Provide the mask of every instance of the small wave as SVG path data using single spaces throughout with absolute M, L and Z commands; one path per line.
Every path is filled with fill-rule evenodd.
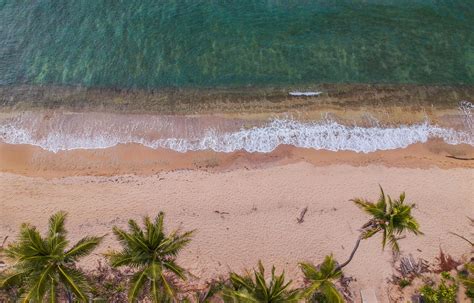
M 55 152 L 64 150 L 83 149 L 98 149 L 111 147 L 118 144 L 137 143 L 154 149 L 165 148 L 181 152 L 207 150 L 226 153 L 242 150 L 249 152 L 269 153 L 280 145 L 291 145 L 297 147 L 329 150 L 334 151 L 352 151 L 366 153 L 382 150 L 387 150 L 403 148 L 416 143 L 423 143 L 431 139 L 440 139 L 449 144 L 468 144 L 474 146 L 474 137 L 472 131 L 457 130 L 432 125 L 428 122 L 412 125 L 405 125 L 394 127 L 383 127 L 379 126 L 367 127 L 343 125 L 335 121 L 304 122 L 288 119 L 275 119 L 263 125 L 247 129 L 241 128 L 234 131 L 223 131 L 209 128 L 195 136 L 177 136 L 153 138 L 145 136 L 138 131 L 128 132 L 112 125 L 101 129 L 75 126 L 72 130 L 66 132 L 64 127 L 50 128 L 46 133 L 39 135 L 34 131 L 38 128 L 24 122 L 24 119 L 16 119 L 24 123 L 0 122 L 0 138 L 3 142 L 11 144 L 27 144 L 39 146 L 44 149 Z

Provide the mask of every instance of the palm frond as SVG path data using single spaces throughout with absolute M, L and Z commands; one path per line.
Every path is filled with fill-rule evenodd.
M 32 226 L 28 224 L 22 224 L 20 230 L 20 234 L 19 238 L 18 245 L 14 245 L 10 247 L 5 251 L 13 253 L 11 254 L 14 258 L 19 256 L 39 254 L 48 254 L 48 248 L 45 241 L 41 236 L 36 227 Z M 16 256 L 15 253 L 19 253 Z
M 123 246 L 128 248 L 132 250 L 138 250 L 148 251 L 149 249 L 143 238 L 135 234 L 130 234 L 123 230 L 116 227 L 113 227 L 113 232 L 116 236 L 119 241 L 122 245 Z
M 224 302 L 241 303 L 258 303 L 262 302 L 260 301 L 251 294 L 249 292 L 247 289 L 243 289 L 239 290 L 225 290 L 223 294 L 223 296 Z
M 362 232 L 362 237 L 363 239 L 367 239 L 373 236 L 383 229 L 380 226 L 376 225 L 376 226 L 369 228 L 363 229 Z
M 258 265 L 259 271 L 254 272 L 256 290 L 257 289 L 261 291 L 264 298 L 269 298 L 271 294 L 270 295 L 271 289 L 271 285 L 269 286 L 266 285 L 265 277 L 264 275 L 265 273 L 263 265 L 259 260 Z M 271 280 L 269 281 L 272 285 L 275 280 L 275 276 L 273 275 Z M 274 271 L 274 267 L 272 271 L 273 272 Z
M 48 227 L 49 225 L 48 233 L 48 237 L 54 237 L 58 235 L 65 236 L 66 236 L 65 221 L 67 216 L 67 212 L 60 211 L 50 216 L 49 221 Z
M 161 303 L 160 300 L 162 296 L 161 293 L 161 288 L 160 286 L 162 269 L 154 263 L 154 264 L 151 265 L 150 270 L 150 280 L 151 286 L 150 290 L 151 296 L 154 302 L 157 303 Z M 158 268 L 153 268 L 156 267 Z
M 252 280 L 249 276 L 241 276 L 235 273 L 230 273 L 230 280 L 232 284 L 232 287 L 236 290 L 245 289 L 249 290 L 254 288 L 255 286 Z
M 303 262 L 299 264 L 302 271 L 307 280 L 316 280 L 320 279 L 320 274 L 318 269 L 313 264 L 305 262 Z
M 329 256 L 326 256 L 323 262 L 320 266 L 320 271 L 323 276 L 327 279 L 338 279 L 342 274 L 342 272 L 337 268 L 337 264 L 332 255 L 327 255 Z
M 195 301 L 198 303 L 210 303 L 210 300 L 224 289 L 225 285 L 226 284 L 222 281 L 212 281 L 208 283 L 208 286 L 206 290 L 195 293 Z
M 109 261 L 110 265 L 113 267 L 130 266 L 128 267 L 138 268 L 147 265 L 149 259 L 145 256 L 141 257 L 140 254 L 130 251 L 125 250 L 120 252 L 114 251 L 110 252 L 105 255 Z
M 152 247 L 156 240 L 155 233 L 156 229 L 153 223 L 151 222 L 150 217 L 146 216 L 145 216 L 143 220 L 144 226 L 145 228 L 144 237 L 147 241 L 147 242 L 151 244 Z
M 113 267 L 129 266 L 134 268 L 146 265 L 147 262 L 140 262 L 139 256 L 138 255 L 126 250 L 120 252 L 114 251 L 112 251 L 106 254 L 105 255 L 109 261 L 110 265 Z
M 16 262 L 7 276 L 3 278 L 2 285 L 14 285 L 19 287 L 25 291 L 23 298 L 24 302 L 44 302 L 47 298 L 51 302 L 55 302 L 58 296 L 58 288 L 64 288 L 69 289 L 74 292 L 79 300 L 84 301 L 87 299 L 85 293 L 89 288 L 86 280 L 82 272 L 74 268 L 74 262 L 76 258 L 90 254 L 96 246 L 97 237 L 87 237 L 80 241 L 70 249 L 66 251 L 67 244 L 65 224 L 66 212 L 58 212 L 49 219 L 48 231 L 46 233 L 46 237 L 43 238 L 35 227 L 28 224 L 22 224 L 18 240 L 6 249 L 8 256 Z
M 376 218 L 382 217 L 384 214 L 384 210 L 382 209 L 386 206 L 382 205 L 378 205 L 360 198 L 350 200 L 353 202 L 366 213 Z
M 159 276 L 161 283 L 166 294 L 171 297 L 174 297 L 176 292 L 175 288 L 165 275 L 163 271 L 160 268 Z
M 405 203 L 406 199 L 405 193 L 401 193 L 398 200 L 394 200 L 388 195 L 385 194 L 381 186 L 380 189 L 381 193 L 377 203 L 373 203 L 366 200 L 357 198 L 352 200 L 358 207 L 371 216 L 371 218 L 367 224 L 363 226 L 361 233 L 363 239 L 369 238 L 382 231 L 382 249 L 384 249 L 388 242 L 394 251 L 399 251 L 399 246 L 397 240 L 398 236 L 405 232 L 409 232 L 418 235 L 422 235 L 419 224 L 412 215 L 411 212 L 415 205 Z
M 288 302 L 297 302 L 301 297 L 299 290 L 290 290 L 289 288 L 292 280 L 285 282 L 285 276 L 283 272 L 280 276 L 275 274 L 275 267 L 272 267 L 270 279 L 266 281 L 265 274 L 265 270 L 261 262 L 259 261 L 258 266 L 258 270 L 254 270 L 253 279 L 251 278 L 250 274 L 243 276 L 233 273 L 230 274 L 231 287 L 228 286 L 224 288 L 224 297 L 225 301 L 229 302 L 232 300 L 235 302 Z
M 71 260 L 75 261 L 80 258 L 89 255 L 101 242 L 103 238 L 104 237 L 98 237 L 88 236 L 80 240 L 72 247 L 65 253 L 65 257 Z
M 164 240 L 162 242 L 159 247 L 163 252 L 163 254 L 175 256 L 190 242 L 194 233 L 194 229 L 193 231 L 189 231 L 184 233 L 180 235 L 176 235 L 172 237 L 168 237 Z
M 78 270 L 66 267 L 58 266 L 58 270 L 60 281 L 80 299 L 84 302 L 87 302 L 87 297 L 85 292 L 89 287 L 86 281 L 86 279 L 82 272 Z
M 344 299 L 342 295 L 332 283 L 324 283 L 321 287 L 320 293 L 325 297 L 327 303 L 344 303 Z
M 334 284 L 342 275 L 342 271 L 338 268 L 337 263 L 331 255 L 325 257 L 323 263 L 317 267 L 309 263 L 300 263 L 300 266 L 306 279 L 309 284 L 304 291 L 304 297 L 311 298 L 315 296 L 323 297 L 328 302 L 344 302 L 342 301 L 330 301 L 343 297 L 337 290 Z
M 28 283 L 30 285 L 29 289 L 25 295 L 25 302 L 32 300 L 40 302 L 49 288 L 48 285 L 51 280 L 50 274 L 52 273 L 54 265 L 50 265 L 45 269 L 41 272 L 36 272 L 32 275 L 29 276 Z
M 143 289 L 148 278 L 147 279 L 148 272 L 145 270 L 141 270 L 134 274 L 130 280 L 130 284 L 128 292 L 128 298 L 130 303 L 136 302 L 137 301 L 139 296 Z
M 163 269 L 159 263 L 155 262 L 149 265 L 148 272 L 148 276 L 150 279 L 151 287 L 150 291 L 154 302 L 161 303 L 161 299 L 174 298 L 176 295 L 176 290 L 174 285 L 168 279 L 165 275 Z
M 131 218 L 128 222 L 128 226 L 130 231 L 133 235 L 138 236 L 144 237 L 143 231 L 142 230 L 136 221 L 132 219 Z
M 57 285 L 56 281 L 55 279 L 51 277 L 50 280 L 49 298 L 49 302 L 52 303 L 56 303 L 58 298 Z
M 164 236 L 163 223 L 164 225 L 164 214 L 163 212 L 159 212 L 155 219 L 155 224 L 154 222 L 155 230 L 155 234 L 157 235 L 157 239 L 158 243 L 161 242 Z
M 0 288 L 5 288 L 12 287 L 18 285 L 20 285 L 24 279 L 28 277 L 31 273 L 31 270 L 25 271 L 15 270 L 6 273 L 2 273 L 0 276 Z
M 397 253 L 401 250 L 400 249 L 397 238 L 392 234 L 391 233 L 388 237 L 388 242 L 390 245 L 392 249 L 392 251 Z
M 174 231 L 169 234 L 165 234 L 163 229 L 164 213 L 160 212 L 153 221 L 148 217 L 143 217 L 143 227 L 139 226 L 133 219 L 128 221 L 129 232 L 114 226 L 113 232 L 120 243 L 122 247 L 122 251 L 115 251 L 111 252 L 106 255 L 113 267 L 130 266 L 134 267 L 144 275 L 136 274 L 134 282 L 131 286 L 129 293 L 134 296 L 142 289 L 142 284 L 149 280 L 150 283 L 146 289 L 150 291 L 149 295 L 155 300 L 165 301 L 174 296 L 176 292 L 173 285 L 167 276 L 170 274 L 185 280 L 185 270 L 175 263 L 175 259 L 180 251 L 191 241 L 192 232 L 179 233 L 179 231 Z
M 181 267 L 172 260 L 169 260 L 162 263 L 164 268 L 175 274 L 178 277 L 183 280 L 186 280 L 185 272 L 184 268 Z
M 59 211 L 51 216 L 49 219 L 48 232 L 44 240 L 47 244 L 50 254 L 56 254 L 60 253 L 66 249 L 68 242 L 66 238 L 67 233 L 65 229 L 65 221 L 67 216 L 66 212 Z

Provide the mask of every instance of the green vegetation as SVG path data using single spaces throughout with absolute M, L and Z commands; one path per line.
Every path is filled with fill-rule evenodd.
M 470 298 L 474 301 L 474 262 L 470 262 L 465 264 L 463 269 L 458 273 L 458 279 L 464 286 L 466 290 L 465 292 L 466 296 Z
M 7 256 L 16 262 L 9 272 L 2 276 L 0 283 L 1 288 L 10 287 L 14 285 L 20 285 L 22 296 L 22 302 L 41 302 L 45 300 L 52 302 L 59 302 L 59 298 L 63 292 L 68 302 L 87 302 L 87 293 L 90 287 L 83 272 L 76 268 L 75 264 L 79 259 L 88 255 L 94 250 L 101 241 L 101 237 L 85 237 L 68 249 L 67 233 L 65 227 L 66 213 L 58 212 L 49 218 L 49 227 L 47 233 L 43 238 L 35 227 L 24 223 L 21 227 L 18 242 L 9 246 L 6 250 Z
M 402 289 L 410 285 L 411 285 L 411 281 L 409 279 L 403 278 L 404 279 L 400 279 L 400 282 L 399 280 L 398 284 Z
M 323 263 L 317 267 L 309 263 L 301 263 L 300 265 L 303 273 L 309 285 L 305 290 L 305 295 L 309 300 L 311 302 L 326 302 L 335 303 L 344 302 L 343 296 L 339 292 L 333 283 L 336 281 L 343 275 L 332 256 L 326 256 Z
M 432 285 L 428 285 L 426 284 L 420 289 L 420 293 L 426 303 L 456 303 L 457 293 L 458 287 L 454 280 L 449 273 L 442 272 L 441 276 L 441 280 L 440 284 L 436 287 Z
M 185 270 L 174 261 L 178 254 L 191 240 L 192 232 L 179 233 L 178 231 L 174 231 L 169 234 L 165 234 L 163 225 L 164 213 L 160 212 L 152 223 L 149 217 L 144 217 L 144 230 L 133 220 L 129 220 L 128 224 L 130 232 L 125 231 L 117 227 L 113 227 L 113 232 L 123 248 L 121 252 L 113 252 L 108 255 L 110 263 L 113 267 L 129 266 L 137 270 L 131 279 L 128 294 L 129 301 L 134 302 L 138 299 L 145 289 L 148 290 L 153 302 L 160 302 L 169 301 L 176 296 L 176 291 L 171 278 L 176 277 L 183 280 L 185 279 Z
M 300 263 L 305 284 L 303 288 L 293 288 L 290 281 L 286 281 L 284 272 L 277 276 L 274 266 L 271 270 L 270 275 L 266 274 L 263 264 L 259 261 L 257 270 L 240 275 L 232 271 L 226 280 L 210 282 L 204 290 L 183 292 L 179 283 L 186 279 L 186 270 L 176 263 L 177 256 L 191 240 L 193 232 L 185 232 L 173 231 L 165 234 L 164 225 L 164 215 L 161 211 L 153 221 L 148 217 L 144 217 L 142 228 L 133 220 L 129 220 L 127 231 L 115 226 L 113 232 L 122 247 L 120 251 L 113 251 L 105 255 L 110 265 L 100 263 L 96 269 L 86 274 L 75 265 L 78 260 L 90 254 L 101 243 L 102 237 L 85 237 L 69 248 L 65 226 L 66 213 L 59 212 L 51 216 L 47 233 L 42 237 L 36 228 L 27 224 L 22 225 L 17 242 L 10 245 L 1 252 L 14 262 L 5 272 L 1 272 L 0 289 L 7 293 L 12 302 L 21 298 L 22 302 L 28 303 L 48 301 L 53 302 L 86 302 L 93 298 L 95 303 L 110 300 L 117 302 L 139 302 L 146 298 L 154 302 L 186 302 L 209 303 L 220 298 L 225 302 L 256 303 L 300 302 L 341 303 L 345 300 L 337 283 L 341 283 L 344 289 L 342 268 L 350 262 L 360 241 L 379 233 L 382 234 L 382 248 L 388 243 L 394 251 L 399 251 L 398 238 L 403 232 L 408 231 L 417 235 L 421 234 L 418 224 L 411 214 L 414 204 L 405 204 L 405 197 L 403 193 L 398 200 L 393 200 L 382 191 L 376 204 L 362 199 L 353 199 L 354 203 L 373 217 L 364 225 L 356 247 L 346 263 L 339 265 L 330 254 L 321 264 Z M 455 303 L 459 282 L 465 287 L 467 296 L 473 298 L 474 267 L 469 262 L 458 274 L 456 279 L 447 272 L 441 273 L 441 280 L 438 286 L 433 283 L 428 283 L 418 290 L 426 302 Z M 403 288 L 410 284 L 410 280 L 400 279 L 399 286 Z
M 474 84 L 474 7 L 467 1 L 396 1 L 392 0 L 290 1 L 267 0 L 263 1 L 198 1 L 190 0 L 140 1 L 136 0 L 107 2 L 94 0 L 64 1 L 45 0 L 37 1 L 11 1 L 1 0 L 0 8 L 0 85 L 21 83 L 75 85 L 102 87 L 151 88 L 177 86 L 207 86 L 290 85 L 320 82 L 341 83 L 403 83 Z
M 286 283 L 284 273 L 279 276 L 275 274 L 275 267 L 272 267 L 270 280 L 266 282 L 264 266 L 260 261 L 258 264 L 258 271 L 254 270 L 254 277 L 253 279 L 250 273 L 243 276 L 233 273 L 230 274 L 230 283 L 231 285 L 224 289 L 223 294 L 224 302 L 247 303 L 255 302 L 256 303 L 271 303 L 298 302 L 300 299 L 300 292 L 297 290 L 289 290 L 290 281 Z
M 377 203 L 370 202 L 364 199 L 358 198 L 352 200 L 355 204 L 372 218 L 365 224 L 362 227 L 360 235 L 352 252 L 348 260 L 338 267 L 342 268 L 349 264 L 358 248 L 361 240 L 370 238 L 379 233 L 382 233 L 382 248 L 383 250 L 388 242 L 394 252 L 398 253 L 400 249 L 398 242 L 399 236 L 405 232 L 410 232 L 416 235 L 423 235 L 419 229 L 419 225 L 415 218 L 411 215 L 411 211 L 415 206 L 415 204 L 405 204 L 405 193 L 401 194 L 398 200 L 392 200 L 390 196 L 386 196 L 382 188 L 380 187 L 381 193 Z

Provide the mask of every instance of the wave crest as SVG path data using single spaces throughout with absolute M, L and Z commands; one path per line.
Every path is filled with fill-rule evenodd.
M 242 128 L 232 131 L 209 127 L 199 132 L 186 132 L 187 135 L 167 136 L 153 134 L 153 129 L 148 124 L 146 132 L 141 132 L 137 125 L 107 125 L 107 127 L 91 126 L 76 126 L 67 128 L 63 126 L 51 127 L 39 134 L 39 127 L 34 123 L 25 123 L 25 119 L 16 119 L 0 122 L 0 141 L 11 144 L 32 144 L 53 152 L 76 149 L 95 149 L 111 147 L 119 144 L 136 143 L 152 148 L 166 148 L 181 152 L 204 150 L 212 150 L 218 152 L 232 152 L 240 150 L 265 153 L 271 152 L 280 145 L 292 145 L 297 147 L 319 149 L 334 151 L 352 151 L 366 153 L 382 150 L 387 150 L 403 148 L 416 143 L 423 143 L 431 139 L 440 139 L 449 144 L 468 144 L 474 146 L 474 138 L 472 130 L 465 131 L 441 127 L 426 122 L 413 125 L 404 125 L 393 127 L 383 127 L 379 126 L 367 127 L 343 125 L 335 121 L 303 122 L 290 119 L 275 119 L 265 124 L 247 129 Z M 167 127 L 173 127 L 168 121 Z

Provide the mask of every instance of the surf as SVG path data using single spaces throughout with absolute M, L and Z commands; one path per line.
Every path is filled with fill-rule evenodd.
M 154 149 L 164 148 L 180 152 L 209 150 L 226 153 L 242 150 L 251 153 L 269 153 L 281 145 L 290 145 L 295 147 L 334 151 L 352 151 L 360 153 L 368 153 L 380 150 L 389 150 L 403 148 L 416 143 L 424 143 L 432 139 L 440 139 L 449 144 L 466 144 L 474 146 L 474 133 L 472 129 L 472 121 L 471 108 L 463 107 L 467 113 L 464 118 L 466 127 L 459 129 L 438 126 L 427 121 L 410 125 L 384 125 L 374 120 L 371 125 L 347 125 L 332 119 L 324 119 L 320 121 L 300 121 L 290 118 L 275 118 L 252 127 L 245 127 L 244 122 L 222 119 L 214 121 L 204 118 L 193 118 L 151 115 L 143 116 L 99 114 L 75 113 L 49 115 L 29 112 L 21 113 L 0 120 L 0 141 L 9 144 L 28 144 L 38 146 L 46 150 L 55 152 L 79 149 L 101 149 L 123 144 L 135 143 Z

